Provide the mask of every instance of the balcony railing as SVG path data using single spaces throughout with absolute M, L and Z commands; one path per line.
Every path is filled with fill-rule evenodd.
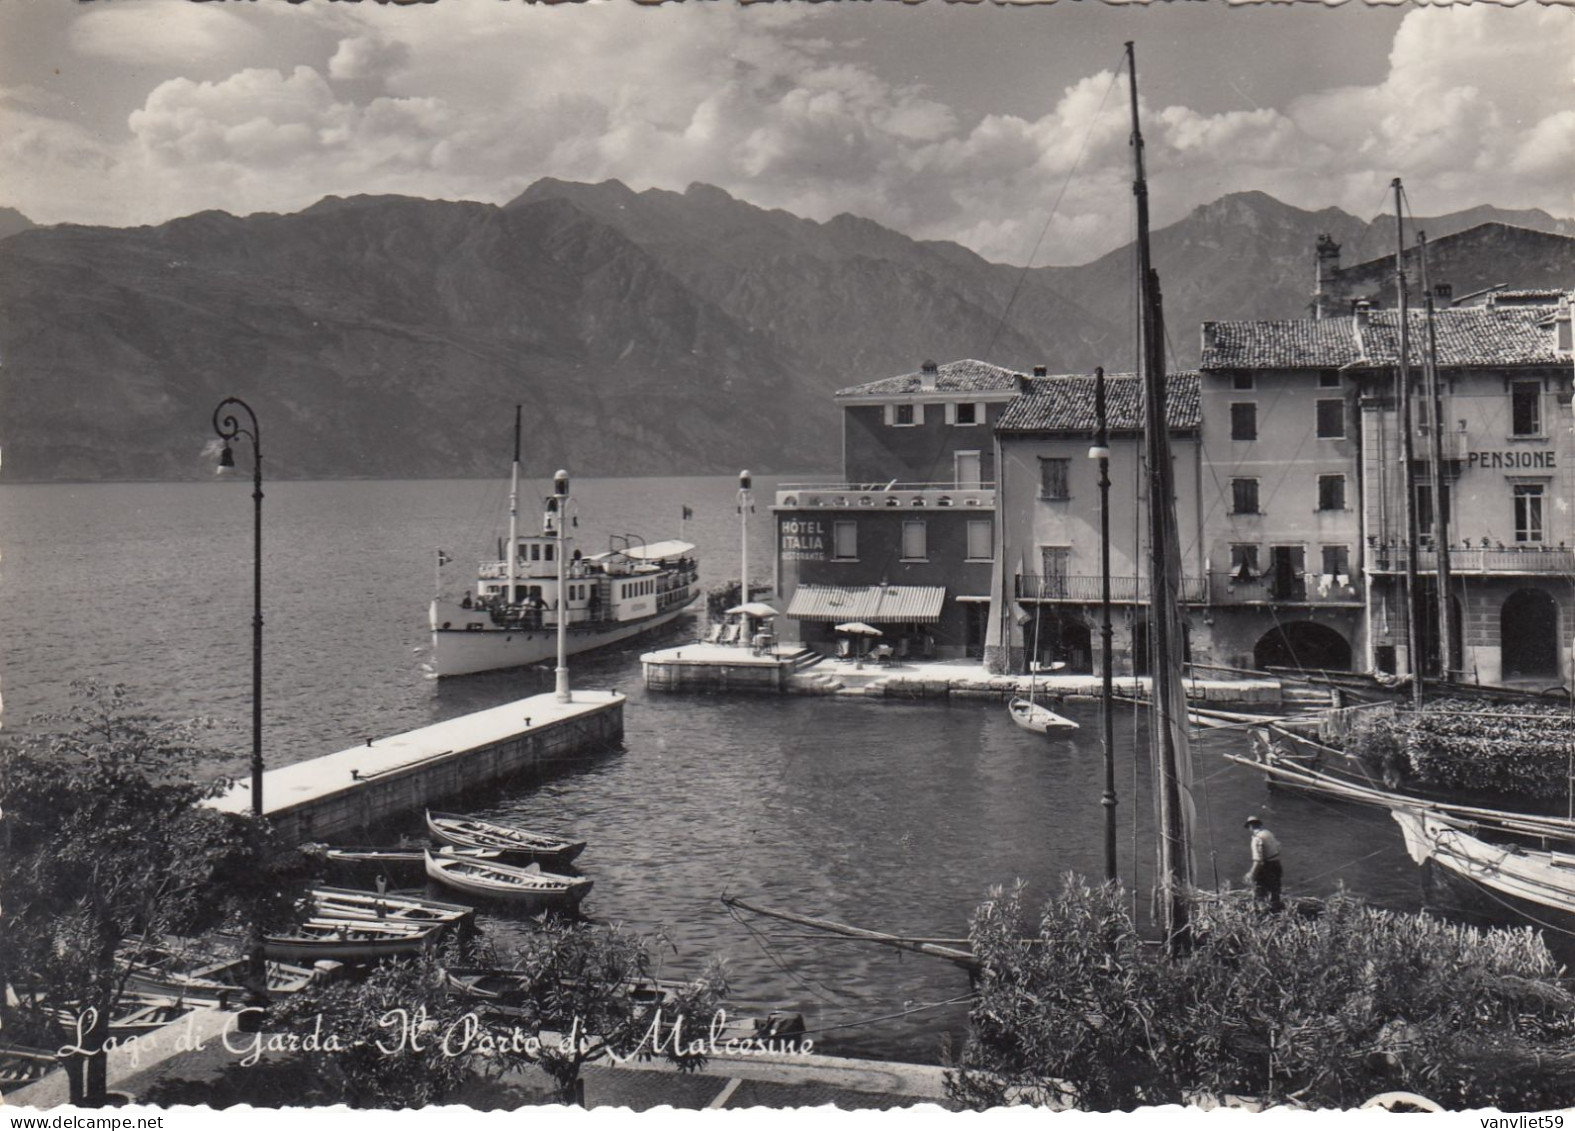
M 1449 568 L 1456 574 L 1542 574 L 1575 572 L 1575 551 L 1562 547 L 1537 546 L 1516 547 L 1449 547 Z M 1406 553 L 1404 547 L 1392 545 L 1369 548 L 1370 569 L 1375 573 L 1400 573 L 1406 569 Z M 1436 549 L 1429 547 L 1417 550 L 1417 570 L 1423 573 L 1436 573 L 1438 569 L 1438 555 Z
M 1356 574 L 1324 575 L 1312 573 L 1290 573 L 1277 575 L 1272 571 L 1249 579 L 1236 572 L 1216 571 L 1210 574 L 1210 603 L 1218 605 L 1249 604 L 1343 605 L 1360 605 L 1364 600 L 1362 578 Z
M 1017 574 L 1016 579 L 1016 598 L 1044 602 L 1097 603 L 1102 599 L 1102 579 L 1097 576 L 1076 576 Z M 1149 601 L 1149 586 L 1147 577 L 1111 576 L 1111 602 L 1124 604 L 1145 603 Z M 1207 585 L 1203 578 L 1187 577 L 1182 579 L 1181 600 L 1191 603 L 1202 603 L 1206 599 Z
M 982 483 L 976 486 L 960 487 L 953 483 L 908 483 L 892 481 L 878 484 L 812 483 L 787 483 L 778 485 L 775 496 L 775 507 L 782 508 L 977 507 L 993 508 L 995 504 L 994 483 Z
M 1442 431 L 1440 437 L 1441 458 L 1447 461 L 1463 462 L 1470 448 L 1470 433 L 1464 429 L 1446 427 Z M 1414 444 L 1414 458 L 1419 461 L 1430 460 L 1432 452 L 1430 429 L 1426 423 L 1418 423 L 1416 430 Z

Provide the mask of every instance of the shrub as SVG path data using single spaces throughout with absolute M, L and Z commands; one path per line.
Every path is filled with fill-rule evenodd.
M 1575 1097 L 1575 1000 L 1556 980 L 1557 968 L 1540 937 L 1527 930 L 1483 931 L 1375 909 L 1341 893 L 1316 917 L 1269 915 L 1231 896 L 1196 905 L 1191 952 L 1175 958 L 1144 942 L 1126 910 L 1123 891 L 1070 877 L 1031 925 L 1020 892 L 993 895 L 975 914 L 972 940 L 983 963 L 967 1044 L 947 1087 L 956 1099 L 979 1108 L 1016 1100 L 1106 1111 L 1235 1094 L 1320 1107 L 1352 1107 L 1383 1091 L 1419 1091 L 1448 1106 L 1523 1109 L 1568 1105 Z

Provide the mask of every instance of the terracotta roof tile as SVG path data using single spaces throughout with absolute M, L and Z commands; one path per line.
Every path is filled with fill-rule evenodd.
M 939 392 L 986 392 L 1013 391 L 1017 386 L 1017 375 L 1014 371 L 982 361 L 966 359 L 939 364 L 934 389 Z M 922 372 L 917 371 L 907 374 L 885 378 L 838 390 L 836 397 L 915 393 L 921 390 Z
M 1359 328 L 1357 316 L 1281 321 L 1205 322 L 1202 370 L 1338 368 L 1348 366 L 1391 366 L 1398 359 L 1399 312 L 1390 309 L 1371 311 L 1367 325 Z M 1449 367 L 1559 364 L 1552 337 L 1537 324 L 1546 320 L 1548 311 L 1543 307 L 1523 306 L 1506 308 L 1472 307 L 1438 311 L 1435 320 L 1439 365 Z M 1426 340 L 1425 312 L 1410 311 L 1410 356 L 1419 365 Z
M 1073 433 L 1089 436 L 1096 427 L 1094 376 L 1079 374 L 1031 378 L 1031 392 L 1012 401 L 995 426 L 997 434 Z M 1112 432 L 1134 432 L 1142 429 L 1141 381 L 1131 373 L 1106 376 L 1108 426 Z M 1167 413 L 1172 430 L 1196 430 L 1201 422 L 1198 373 L 1179 372 L 1167 376 Z

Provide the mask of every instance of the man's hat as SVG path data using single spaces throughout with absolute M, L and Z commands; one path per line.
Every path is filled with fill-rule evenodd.
M 1244 827 L 1261 826 L 1263 823 L 1259 817 L 1255 815 L 1253 816 L 1249 816 L 1244 823 Z

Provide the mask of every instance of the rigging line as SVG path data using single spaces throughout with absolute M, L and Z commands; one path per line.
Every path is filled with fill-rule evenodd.
M 784 964 L 766 942 L 766 935 L 742 918 L 735 907 L 725 904 L 730 916 L 745 929 L 762 953 L 783 973 L 810 993 L 824 1001 L 839 1006 L 841 1001 L 825 992 L 824 987 L 818 987 L 808 981 Z
M 1508 902 L 1479 879 L 1464 872 L 1450 872 L 1468 881 L 1495 902 L 1516 916 L 1530 921 L 1545 929 L 1554 931 L 1560 934 L 1575 937 L 1575 931 L 1544 920 Z M 1458 910 L 1469 913 L 1468 909 L 1463 908 Z
M 979 994 L 971 993 L 945 1000 L 927 1003 L 893 1013 L 857 1019 L 850 1022 L 804 1030 L 793 1035 L 799 1037 L 860 1027 L 888 1020 L 900 1019 L 924 1011 L 978 1000 Z
M 1385 846 L 1357 858 L 1319 873 L 1300 881 L 1292 890 L 1306 891 L 1310 884 L 1329 875 L 1342 871 L 1373 857 L 1390 851 L 1392 846 Z
M 1095 114 L 1086 130 L 1077 155 L 1067 175 L 1023 269 L 1019 272 L 1017 281 L 985 350 L 985 358 L 994 349 L 1013 306 L 1018 298 L 1029 271 L 1064 197 L 1084 158 L 1092 133 L 1102 114 L 1110 93 L 1121 74 L 1122 67 L 1119 62 L 1112 70 L 1110 82 L 1107 86 Z

